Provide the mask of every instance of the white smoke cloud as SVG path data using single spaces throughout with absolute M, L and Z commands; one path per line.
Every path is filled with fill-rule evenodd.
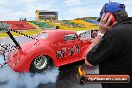
M 55 83 L 57 78 L 58 73 L 59 75 L 59 70 L 56 68 L 54 68 L 48 71 L 46 71 L 40 74 L 36 73 L 37 74 L 27 73 L 20 73 L 14 72 L 9 66 L 5 66 L 7 67 L 4 67 L 0 69 L 0 88 L 35 88 L 40 84 Z M 1 57 L 0 59 L 1 61 Z

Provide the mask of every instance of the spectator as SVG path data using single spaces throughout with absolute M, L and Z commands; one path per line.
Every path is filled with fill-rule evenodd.
M 99 31 L 97 36 L 92 43 L 87 51 L 89 53 L 85 54 L 86 56 L 85 63 L 90 66 L 97 65 L 99 65 L 99 74 L 126 74 L 130 75 L 130 78 L 132 78 L 132 41 L 132 18 L 130 17 L 128 17 L 127 13 L 125 10 L 125 6 L 126 5 L 115 2 L 109 2 L 104 5 L 100 13 L 100 17 L 99 22 L 100 20 L 99 27 Z M 129 83 L 107 83 L 102 84 L 102 88 L 132 88 L 132 79 L 131 80 Z M 112 21 L 112 16 L 108 17 L 108 12 L 112 13 L 116 20 L 117 21 L 110 25 L 111 19 Z

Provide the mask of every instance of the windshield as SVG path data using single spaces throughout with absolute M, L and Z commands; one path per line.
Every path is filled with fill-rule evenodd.
M 41 33 L 37 35 L 37 38 L 45 39 L 48 38 L 48 33 Z

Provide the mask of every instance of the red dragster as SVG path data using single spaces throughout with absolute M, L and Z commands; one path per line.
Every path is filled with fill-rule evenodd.
M 21 48 L 22 49 L 18 49 L 13 51 L 9 54 L 8 61 L 9 66 L 15 71 L 18 72 L 30 72 L 28 71 L 35 72 L 41 72 L 47 69 L 52 66 L 57 66 L 57 67 L 75 62 L 85 59 L 83 58 L 82 57 L 84 52 L 87 48 L 89 46 L 90 42 L 88 39 L 82 40 L 76 33 L 76 32 L 64 30 L 46 30 L 36 36 L 36 37 L 38 40 L 39 41 L 35 40 L 22 44 L 21 46 L 20 44 Z

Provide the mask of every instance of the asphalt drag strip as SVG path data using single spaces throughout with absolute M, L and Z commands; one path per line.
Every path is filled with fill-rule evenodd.
M 99 73 L 98 66 L 92 67 L 87 67 L 84 63 L 84 61 L 80 61 L 82 62 L 77 62 L 72 64 L 60 67 L 59 72 L 59 74 L 55 83 L 41 84 L 37 87 L 40 88 L 102 88 L 100 84 L 87 84 L 89 83 L 82 85 L 77 81 L 75 76 L 76 76 L 78 69 L 78 68 L 80 65 L 84 65 L 87 69 L 87 73 L 90 74 L 97 74 Z

